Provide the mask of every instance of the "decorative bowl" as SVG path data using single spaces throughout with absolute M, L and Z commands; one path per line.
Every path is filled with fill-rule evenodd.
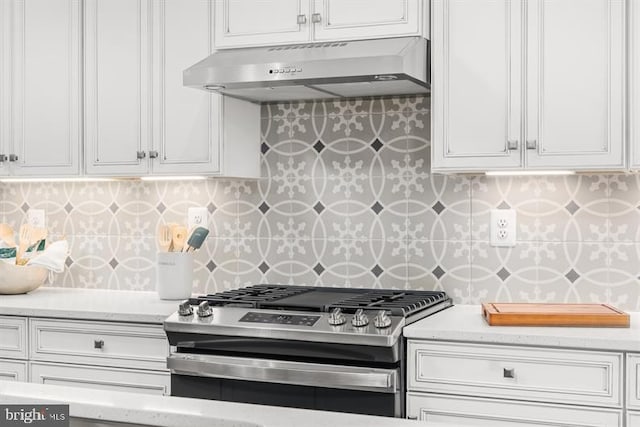
M 4 295 L 15 294 L 23 294 L 35 290 L 43 284 L 47 278 L 49 273 L 47 269 L 37 266 L 20 266 L 8 263 L 0 262 L 0 294 Z

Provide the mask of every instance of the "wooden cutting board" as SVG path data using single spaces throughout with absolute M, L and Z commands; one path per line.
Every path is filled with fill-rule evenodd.
M 628 328 L 630 323 L 629 315 L 607 304 L 578 304 L 544 303 L 482 303 L 482 314 L 489 325 L 496 326 L 571 326 L 594 327 L 617 327 Z

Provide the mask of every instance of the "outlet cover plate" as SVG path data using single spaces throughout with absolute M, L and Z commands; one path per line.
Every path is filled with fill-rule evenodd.
M 28 224 L 33 227 L 42 228 L 46 228 L 46 218 L 44 209 L 29 209 L 27 212 L 27 218 Z
M 192 207 L 188 209 L 187 227 L 189 231 L 193 230 L 196 227 L 200 226 L 208 228 L 208 211 L 206 207 Z
M 516 213 L 514 209 L 491 209 L 490 230 L 490 245 L 496 247 L 514 247 L 516 244 Z

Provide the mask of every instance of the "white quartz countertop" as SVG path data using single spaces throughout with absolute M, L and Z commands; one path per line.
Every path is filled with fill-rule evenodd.
M 179 301 L 168 301 L 160 300 L 156 292 L 147 292 L 46 287 L 41 287 L 27 294 L 15 295 L 0 295 L 0 315 L 12 315 L 46 317 L 61 317 L 65 318 L 150 323 L 160 323 L 172 313 L 176 311 Z
M 640 313 L 630 312 L 630 328 L 559 327 L 527 327 L 505 326 L 491 326 L 482 318 L 480 305 L 457 305 L 407 326 L 402 331 L 407 338 L 455 341 L 544 346 L 619 351 L 640 351 Z
M 168 427 L 202 426 L 213 427 L 333 427 L 337 426 L 364 427 L 421 426 L 420 422 L 404 419 L 287 408 L 165 396 L 146 395 L 121 392 L 94 390 L 62 386 L 0 381 L 0 404 L 69 404 L 71 417 Z M 436 423 L 430 427 L 439 427 Z

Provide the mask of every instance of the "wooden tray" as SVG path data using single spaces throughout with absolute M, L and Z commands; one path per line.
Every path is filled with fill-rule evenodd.
M 615 327 L 628 328 L 630 323 L 629 315 L 607 304 L 566 304 L 544 303 L 482 303 L 482 314 L 489 325 L 496 326 L 571 326 L 594 327 Z

